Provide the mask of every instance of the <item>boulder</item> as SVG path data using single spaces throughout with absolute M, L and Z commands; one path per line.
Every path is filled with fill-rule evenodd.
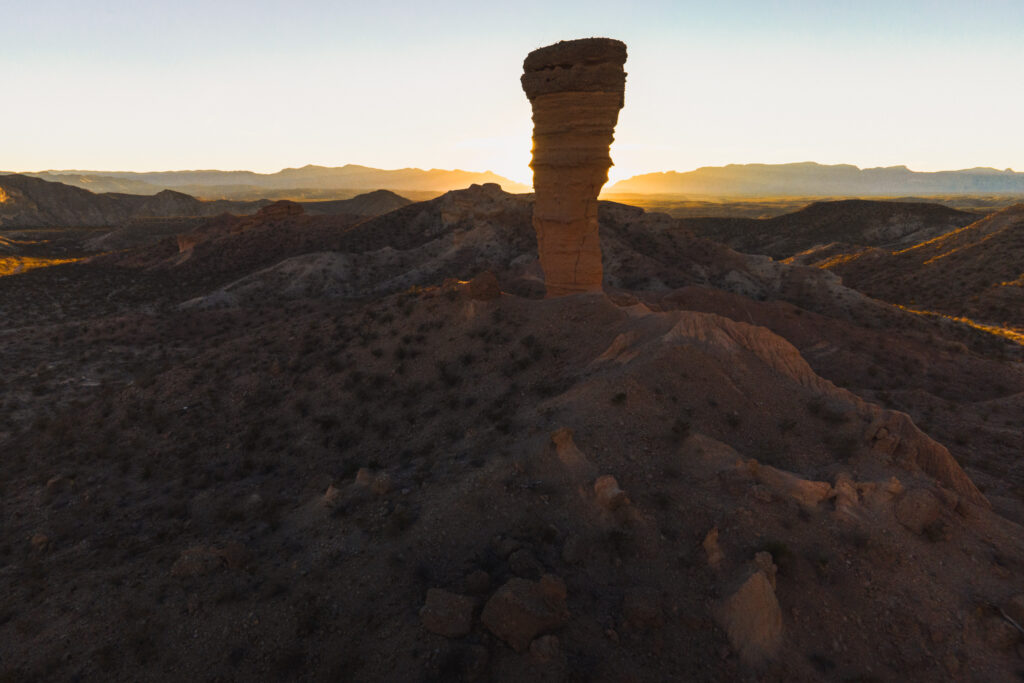
M 726 632 L 733 648 L 744 662 L 750 665 L 757 665 L 775 656 L 781 646 L 783 637 L 783 623 L 782 612 L 775 594 L 774 581 L 775 568 L 769 558 L 757 557 L 754 571 L 736 591 L 720 605 L 715 616 Z M 759 552 L 759 557 L 768 554 Z
M 566 600 L 566 587 L 561 579 L 552 575 L 545 575 L 537 582 L 519 578 L 511 579 L 495 592 L 485 605 L 480 619 L 488 629 L 518 652 L 525 652 L 537 636 L 566 624 L 569 616 Z

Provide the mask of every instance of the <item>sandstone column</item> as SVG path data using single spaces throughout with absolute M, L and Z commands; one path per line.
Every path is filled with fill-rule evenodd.
M 621 41 L 605 38 L 591 38 L 557 43 L 534 51 L 526 57 L 521 84 L 533 107 L 533 161 L 535 198 L 533 224 L 537 235 L 539 256 L 549 297 L 602 290 L 602 264 L 598 228 L 598 194 L 607 180 L 611 161 L 609 150 L 618 116 L 624 101 L 626 46 Z

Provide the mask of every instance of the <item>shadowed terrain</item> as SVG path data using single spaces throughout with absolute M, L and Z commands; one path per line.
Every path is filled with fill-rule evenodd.
M 845 286 L 831 270 L 742 253 L 697 233 L 692 223 L 610 201 L 598 205 L 605 292 L 544 300 L 529 198 L 483 184 L 372 217 L 315 215 L 290 201 L 268 205 L 257 215 L 204 218 L 87 260 L 0 278 L 1 448 L 0 636 L 7 678 L 106 680 L 222 679 L 556 680 L 775 679 L 1007 680 L 1021 672 L 1021 636 L 1009 621 L 1024 609 L 1017 578 L 1024 569 L 1024 472 L 1020 464 L 1024 380 L 1019 343 L 968 325 L 909 312 Z M 815 244 L 892 225 L 892 208 L 842 203 L 824 218 L 790 217 Z M 943 209 L 914 207 L 896 237 L 958 234 L 975 219 Z M 1004 236 L 1014 223 L 996 213 L 977 229 Z M 65 235 L 71 245 L 112 234 L 92 229 Z

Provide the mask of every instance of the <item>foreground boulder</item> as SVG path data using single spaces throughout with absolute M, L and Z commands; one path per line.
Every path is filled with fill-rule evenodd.
M 520 578 L 512 578 L 499 589 L 486 604 L 481 615 L 481 620 L 488 629 L 518 652 L 525 652 L 536 636 L 559 627 L 566 623 L 569 617 L 566 601 L 566 586 L 560 578 L 545 574 L 539 581 L 535 582 Z
M 763 552 L 757 554 L 754 571 L 740 587 L 720 607 L 716 616 L 727 634 L 733 648 L 748 665 L 757 665 L 773 657 L 782 645 L 783 621 L 781 609 L 775 594 L 775 567 L 769 554 Z

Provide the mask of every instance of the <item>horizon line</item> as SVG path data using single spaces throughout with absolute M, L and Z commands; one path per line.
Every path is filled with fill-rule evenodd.
M 385 168 L 356 163 L 347 163 L 337 166 L 308 163 L 301 166 L 284 166 L 275 171 L 260 171 L 244 168 L 192 168 L 137 170 L 120 168 L 110 169 L 88 168 L 50 168 L 39 170 L 0 171 L 0 174 L 66 174 L 81 173 L 86 174 L 129 173 L 133 174 L 218 172 L 223 173 L 248 173 L 264 176 L 276 175 L 284 172 L 315 168 L 334 170 L 350 167 L 364 168 L 376 171 L 394 172 L 403 171 L 491 174 L 525 186 L 529 183 L 517 181 L 491 169 L 477 170 L 462 168 L 450 168 L 407 166 L 396 168 Z M 975 171 L 993 171 L 997 173 L 1021 173 L 1010 167 L 1003 169 L 993 166 L 980 165 L 968 167 L 933 170 L 916 170 L 905 164 L 865 166 L 849 163 L 826 163 L 809 160 L 776 163 L 760 162 L 733 162 L 715 165 L 702 165 L 685 170 L 674 169 L 647 171 L 633 174 L 630 178 L 650 175 L 685 174 L 707 169 L 758 166 L 775 167 L 808 165 L 826 167 L 850 167 L 859 171 L 904 169 L 913 173 L 949 173 Z

